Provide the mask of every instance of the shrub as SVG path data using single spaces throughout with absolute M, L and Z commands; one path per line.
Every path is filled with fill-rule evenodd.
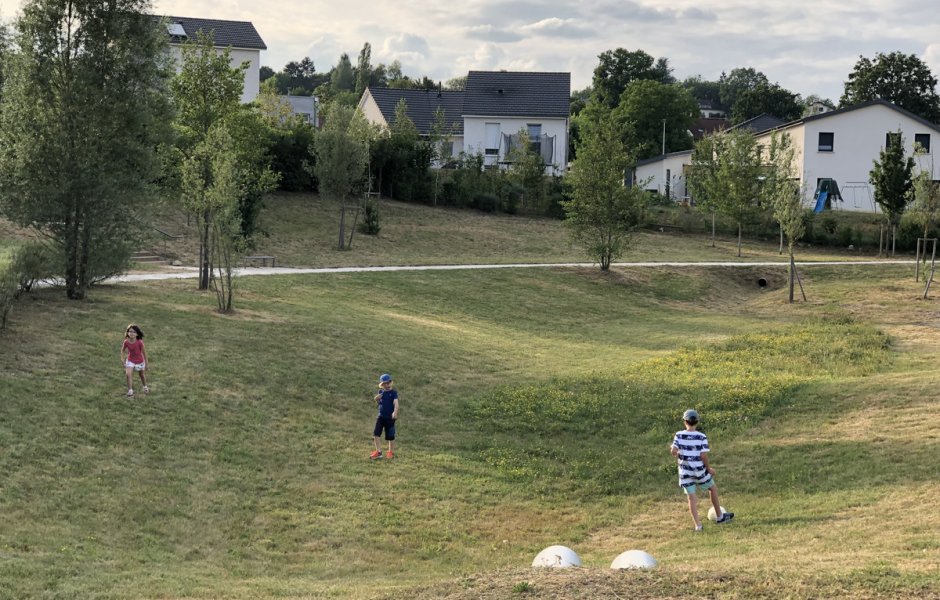
M 64 263 L 60 258 L 58 252 L 54 251 L 49 245 L 38 241 L 28 241 L 15 250 L 10 263 L 10 267 L 16 278 L 16 286 L 18 291 L 29 291 L 37 281 L 51 279 L 61 275 L 58 266 Z
M 364 219 L 360 226 L 360 231 L 365 234 L 370 235 L 378 235 L 381 229 L 379 209 L 377 201 L 371 197 L 365 202 Z

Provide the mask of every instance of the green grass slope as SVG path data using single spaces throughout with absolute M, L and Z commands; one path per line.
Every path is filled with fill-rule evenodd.
M 932 507 L 936 477 L 932 465 L 940 445 L 936 412 L 937 300 L 920 301 L 907 269 L 814 268 L 805 274 L 812 303 L 788 306 L 782 289 L 759 289 L 753 281 L 764 272 L 746 269 L 628 270 L 555 269 L 250 277 L 238 280 L 236 315 L 218 316 L 212 296 L 195 291 L 192 280 L 100 287 L 83 303 L 70 302 L 54 289 L 34 292 L 16 307 L 8 330 L 0 334 L 0 598 L 225 598 L 788 597 L 935 597 L 940 550 Z M 694 405 L 703 412 L 724 505 L 739 515 L 732 525 L 694 536 L 667 449 L 682 409 Z M 383 371 L 393 373 L 402 398 L 397 459 L 369 462 L 375 379 Z M 141 324 L 151 359 L 152 395 L 126 399 L 118 349 L 127 323 Z M 587 567 L 570 574 L 526 569 L 539 549 L 558 542 L 576 549 Z M 653 573 L 608 573 L 614 556 L 634 547 L 652 553 L 662 565 Z

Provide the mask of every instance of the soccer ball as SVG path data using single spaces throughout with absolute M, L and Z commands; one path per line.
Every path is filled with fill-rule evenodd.
M 717 521 L 718 516 L 715 511 L 713 506 L 711 507 L 710 507 L 707 514 L 707 518 L 712 521 Z M 721 508 L 722 514 L 726 512 L 726 510 L 723 506 L 719 507 Z
M 649 554 L 640 550 L 629 550 L 617 556 L 611 564 L 611 569 L 647 569 L 657 567 L 657 561 Z
M 568 547 L 560 545 L 553 545 L 542 550 L 534 559 L 532 563 L 533 567 L 565 568 L 574 567 L 581 567 L 581 561 L 578 555 Z

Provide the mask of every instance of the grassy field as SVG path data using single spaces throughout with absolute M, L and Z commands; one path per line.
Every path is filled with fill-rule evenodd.
M 59 290 L 35 290 L 16 305 L 0 344 L 0 598 L 667 598 L 940 598 L 940 524 L 932 509 L 939 438 L 936 387 L 940 349 L 938 299 L 924 301 L 908 267 L 806 267 L 808 303 L 786 305 L 782 272 L 748 267 L 676 269 L 523 269 L 247 277 L 238 280 L 235 315 L 217 315 L 213 296 L 196 291 L 192 280 L 97 286 L 86 302 L 69 302 Z M 703 413 L 724 506 L 738 514 L 734 523 L 694 535 L 667 447 L 683 409 L 694 405 Z M 381 372 L 392 372 L 402 398 L 398 457 L 370 463 L 375 381 Z M 125 398 L 118 346 L 129 321 L 142 325 L 151 361 L 151 395 Z M 563 572 L 528 569 L 536 552 L 554 543 L 577 550 L 586 568 Z M 610 561 L 627 549 L 645 549 L 661 562 L 654 572 L 610 572 Z M 541 240 L 522 220 L 507 219 L 519 229 L 514 238 Z M 321 250 L 297 250 L 298 263 L 316 264 Z M 452 219 L 462 236 L 471 225 Z
M 261 226 L 266 235 L 258 236 L 255 254 L 274 256 L 279 266 L 309 267 L 437 264 L 586 262 L 590 260 L 579 247 L 573 246 L 563 222 L 553 219 L 489 214 L 477 211 L 431 207 L 382 199 L 380 205 L 382 230 L 377 237 L 355 232 L 350 251 L 337 251 L 339 205 L 332 201 L 308 194 L 273 194 L 268 196 L 261 218 Z M 777 239 L 745 240 L 742 259 L 737 258 L 736 239 L 719 238 L 714 248 L 706 235 L 682 235 L 654 230 L 638 231 L 633 246 L 622 256 L 623 261 L 730 261 L 782 260 Z M 168 253 L 188 265 L 196 264 L 197 237 L 185 216 L 167 209 L 158 220 L 161 230 L 183 238 L 165 241 L 158 234 L 153 242 L 154 249 Z M 799 260 L 846 260 L 872 257 L 871 252 L 847 251 L 803 244 L 798 251 Z

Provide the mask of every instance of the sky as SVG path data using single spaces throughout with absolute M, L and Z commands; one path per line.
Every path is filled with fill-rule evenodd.
M 784 2 L 733 0 L 708 3 L 685 0 L 462 0 L 458 1 L 424 0 L 320 1 L 302 0 L 152 0 L 155 14 L 251 21 L 268 47 L 261 55 L 261 64 L 280 71 L 286 63 L 310 56 L 319 72 L 328 71 L 345 51 L 354 64 L 365 41 L 372 45 L 372 64 L 400 61 L 404 74 L 419 78 L 424 75 L 443 82 L 473 70 L 570 71 L 573 91 L 589 86 L 599 53 L 617 48 L 640 49 L 657 58 L 667 58 L 677 80 L 696 74 L 710 81 L 738 67 L 751 67 L 764 73 L 769 80 L 803 96 L 814 94 L 839 102 L 844 83 L 860 55 L 872 58 L 879 52 L 901 51 L 921 58 L 940 77 L 940 13 L 931 1 L 919 0 L 790 0 Z M 23 0 L 0 0 L 0 19 L 13 18 Z

